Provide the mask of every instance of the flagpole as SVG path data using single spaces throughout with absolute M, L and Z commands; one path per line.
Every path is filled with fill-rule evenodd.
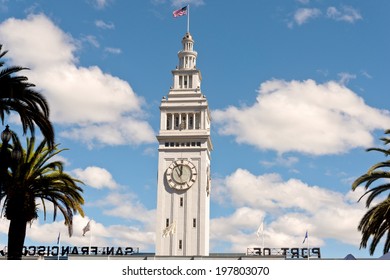
M 61 240 L 60 235 L 61 237 L 60 233 L 60 231 L 57 239 L 58 249 L 57 261 L 58 260 L 60 259 L 60 254 L 61 242 L 60 238 Z
M 89 248 L 89 256 L 91 254 L 91 250 L 92 236 L 92 227 L 90 227 L 90 233 Z
M 190 6 L 188 3 L 187 7 L 187 11 L 188 9 L 187 14 L 187 33 L 189 33 L 189 26 L 190 12 Z
M 264 256 L 264 229 L 262 232 L 262 250 Z
M 85 236 L 86 232 L 90 231 L 91 233 L 90 232 L 89 247 L 89 255 L 91 250 L 92 235 L 92 231 L 91 226 L 90 224 L 92 220 L 90 219 L 87 224 L 82 230 L 83 231 L 83 235 L 81 236 Z
M 309 234 L 307 229 L 305 235 L 303 242 L 301 243 L 305 243 L 307 239 L 307 257 L 309 261 L 310 258 L 310 251 L 309 238 Z
M 262 248 L 261 253 L 263 256 L 264 252 L 263 254 L 264 248 L 264 221 L 263 219 L 257 231 L 257 237 L 260 238 L 260 234 L 261 232 L 262 245 L 261 250 Z
M 307 240 L 307 246 L 308 256 L 308 260 L 310 260 L 310 252 L 309 239 L 309 235 L 308 233 Z
M 264 220 L 263 218 L 261 225 L 262 240 L 262 253 L 264 256 Z

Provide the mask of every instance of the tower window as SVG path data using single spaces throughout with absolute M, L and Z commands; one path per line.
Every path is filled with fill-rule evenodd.
M 174 119 L 175 124 L 173 125 L 175 125 L 175 129 L 178 129 L 179 127 L 179 123 L 180 119 L 179 121 L 179 115 L 177 114 L 175 114 Z
M 193 129 L 194 127 L 194 119 L 193 115 L 190 115 L 189 118 L 189 129 Z
M 167 123 L 166 124 L 167 128 L 165 129 L 170 130 L 172 129 L 171 121 L 172 115 L 171 114 L 167 114 Z
M 196 218 L 194 218 L 193 221 L 193 228 L 196 228 Z
M 179 127 L 180 130 L 186 129 L 187 126 L 186 121 L 186 114 L 182 114 L 181 117 L 180 129 Z
M 183 197 L 180 197 L 180 207 L 183 207 L 184 201 Z
M 190 88 L 194 87 L 192 85 L 192 75 L 190 75 L 189 78 L 189 88 Z
M 182 250 L 182 240 L 179 240 L 179 250 Z
M 200 114 L 198 113 L 196 114 L 195 115 L 195 129 L 200 129 Z
M 183 76 L 180 75 L 179 78 L 179 88 L 182 88 L 183 86 L 182 87 L 183 83 Z
M 166 221 L 166 227 L 169 227 L 169 218 L 167 218 Z

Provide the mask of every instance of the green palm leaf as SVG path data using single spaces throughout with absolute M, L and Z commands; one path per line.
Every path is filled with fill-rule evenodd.
M 362 175 L 355 180 L 352 185 L 352 190 L 356 190 L 359 186 L 363 185 L 366 191 L 359 199 L 359 201 L 366 197 L 366 207 L 370 209 L 365 214 L 358 225 L 358 229 L 362 234 L 360 248 L 366 248 L 370 241 L 369 249 L 369 253 L 373 255 L 380 241 L 385 238 L 384 244 L 383 253 L 389 252 L 390 248 L 390 183 L 388 183 L 388 179 L 390 179 L 390 161 L 384 161 L 373 165 L 368 169 L 367 173 Z M 378 148 L 371 148 L 366 151 L 378 151 L 386 156 L 390 155 L 390 149 Z M 385 137 L 381 139 L 385 145 L 390 144 L 390 138 Z M 380 202 L 373 206 L 372 205 L 375 200 L 380 201 Z M 387 194 L 384 200 L 381 201 L 383 194 Z M 386 130 L 385 133 L 390 135 L 390 130 Z M 373 183 L 380 183 L 374 186 Z
M 59 149 L 57 144 L 52 148 L 48 148 L 46 140 L 42 141 L 36 148 L 34 138 L 27 138 L 27 148 L 22 152 L 21 157 L 17 164 L 8 169 L 7 179 L 7 183 L 2 195 L 4 202 L 3 204 L 5 217 L 10 220 L 9 239 L 8 247 L 9 253 L 9 258 L 17 258 L 21 257 L 21 249 L 23 246 L 25 235 L 25 231 L 20 230 L 21 224 L 26 225 L 27 222 L 31 222 L 38 217 L 38 209 L 41 209 L 45 220 L 47 216 L 47 202 L 51 203 L 54 207 L 53 218 L 54 221 L 60 212 L 64 218 L 70 236 L 72 236 L 73 228 L 73 216 L 77 213 L 84 217 L 84 212 L 82 208 L 84 201 L 82 194 L 83 190 L 80 186 L 82 182 L 72 177 L 68 174 L 64 172 L 63 163 L 57 160 L 53 160 L 53 157 L 66 149 Z M 14 133 L 11 150 L 17 148 L 21 150 L 20 142 Z
M 19 114 L 24 134 L 27 130 L 31 131 L 32 136 L 34 136 L 35 130 L 35 125 L 37 125 L 41 131 L 44 137 L 48 142 L 49 147 L 54 146 L 54 130 L 49 118 L 49 106 L 44 96 L 32 89 L 35 85 L 27 82 L 28 78 L 24 76 L 18 76 L 19 71 L 28 70 L 28 68 L 17 66 L 11 66 L 0 70 L 0 118 L 3 123 L 6 115 L 13 111 Z M 8 51 L 1 51 L 3 45 L 0 45 L 0 59 L 2 59 Z M 0 60 L 0 68 L 3 67 L 5 63 Z

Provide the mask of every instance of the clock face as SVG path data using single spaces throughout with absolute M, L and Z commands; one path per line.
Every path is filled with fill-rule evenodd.
M 169 185 L 172 188 L 180 190 L 185 190 L 191 187 L 196 180 L 197 175 L 195 166 L 190 161 L 186 160 L 176 160 L 169 166 L 166 172 L 166 178 Z
M 181 164 L 179 164 L 173 168 L 172 173 L 172 177 L 175 182 L 179 184 L 183 184 L 187 182 L 188 182 L 191 177 L 192 173 L 191 168 L 187 165 Z

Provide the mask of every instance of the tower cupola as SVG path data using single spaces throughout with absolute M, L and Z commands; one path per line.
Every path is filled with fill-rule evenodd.
M 193 50 L 194 41 L 190 33 L 188 31 L 184 36 L 182 40 L 183 49 L 182 50 L 178 52 L 179 62 L 179 69 L 192 69 L 196 68 L 196 62 L 197 52 Z

